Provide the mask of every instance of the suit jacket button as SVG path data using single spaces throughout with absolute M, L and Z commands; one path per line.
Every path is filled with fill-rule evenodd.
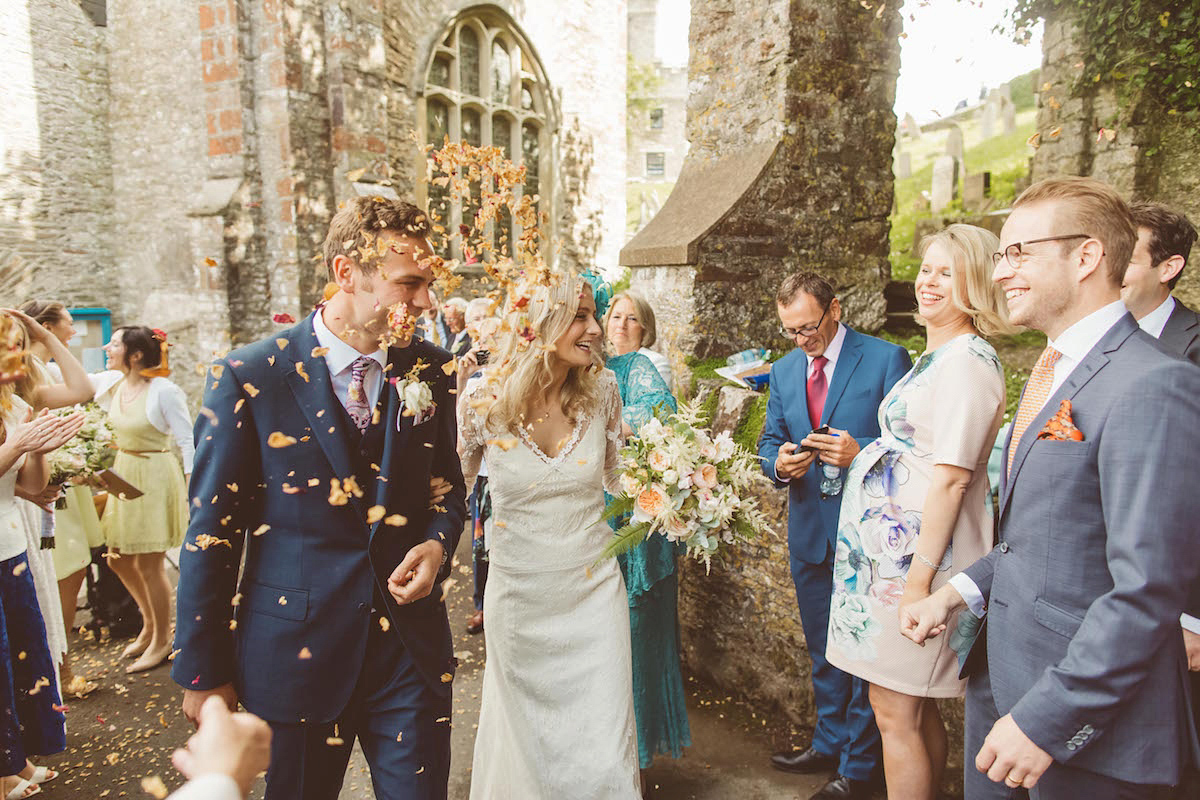
M 1001 542 L 999 545 L 999 551 L 1006 554 L 1009 550 L 1009 546 L 1007 542 Z
M 1077 749 L 1077 745 L 1074 741 L 1066 742 L 1066 749 L 1073 751 Z
M 1085 725 L 1081 731 L 1086 735 L 1090 735 L 1094 733 L 1093 727 L 1089 725 Z

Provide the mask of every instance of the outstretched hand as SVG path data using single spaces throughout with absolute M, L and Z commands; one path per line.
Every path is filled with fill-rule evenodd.
M 8 442 L 18 451 L 23 453 L 44 454 L 59 448 L 76 435 L 84 423 L 84 415 L 80 412 L 65 416 L 52 415 L 44 409 L 39 415 L 27 417 L 26 421 L 13 427 L 9 433 Z
M 198 714 L 198 730 L 188 741 L 185 747 L 176 750 L 172 755 L 172 762 L 181 773 L 189 779 L 206 774 L 224 774 L 234 779 L 244 796 L 248 795 L 255 778 L 269 766 L 271 731 L 267 723 L 255 715 L 244 712 L 232 713 L 223 700 L 215 695 L 210 695 L 200 708 Z

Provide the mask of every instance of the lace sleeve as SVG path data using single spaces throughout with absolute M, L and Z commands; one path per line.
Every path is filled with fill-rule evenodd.
M 458 403 L 457 415 L 459 427 L 459 436 L 458 447 L 465 485 L 470 493 L 480 469 L 486 448 L 486 438 L 484 434 L 482 416 L 486 411 L 486 406 L 483 402 L 485 390 L 482 379 L 472 378 L 466 385 Z
M 616 495 L 620 493 L 619 475 L 621 459 L 620 450 L 623 442 L 622 431 L 622 403 L 615 377 L 611 371 L 605 369 L 601 374 L 600 390 L 602 394 L 601 407 L 606 428 L 606 441 L 604 471 L 604 488 L 610 494 Z
M 668 386 L 651 360 L 639 353 L 634 355 L 625 378 L 624 405 L 622 411 L 622 418 L 636 434 L 643 424 L 660 413 L 664 415 L 675 412 L 678 408 Z

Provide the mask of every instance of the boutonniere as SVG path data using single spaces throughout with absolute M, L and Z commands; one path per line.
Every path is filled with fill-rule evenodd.
M 1074 424 L 1071 413 L 1072 405 L 1070 400 L 1064 399 L 1061 403 L 1059 409 L 1048 421 L 1037 437 L 1039 440 L 1046 439 L 1064 441 L 1084 441 L 1084 435 Z
M 436 404 L 433 400 L 433 391 L 429 384 L 421 379 L 421 373 L 430 365 L 419 359 L 404 377 L 393 380 L 400 403 L 400 410 L 397 417 L 397 430 L 399 430 L 402 418 L 406 416 L 414 417 L 414 425 L 419 425 L 432 417 Z

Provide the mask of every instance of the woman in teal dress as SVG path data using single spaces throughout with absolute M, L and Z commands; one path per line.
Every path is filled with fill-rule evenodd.
M 648 769 L 657 753 L 680 757 L 684 746 L 691 746 L 680 660 L 680 641 L 677 609 L 678 585 L 676 566 L 677 545 L 663 536 L 654 536 L 619 558 L 629 599 L 632 646 L 633 684 L 640 768 Z M 623 407 L 622 418 L 632 434 L 653 416 L 673 413 L 678 406 L 662 376 L 648 357 L 638 351 L 642 337 L 641 326 L 653 326 L 653 317 L 648 305 L 628 292 L 615 296 L 605 327 L 614 355 L 605 364 L 617 377 Z M 639 305 L 642 319 L 630 325 L 629 317 Z M 614 316 L 622 321 L 613 325 Z

